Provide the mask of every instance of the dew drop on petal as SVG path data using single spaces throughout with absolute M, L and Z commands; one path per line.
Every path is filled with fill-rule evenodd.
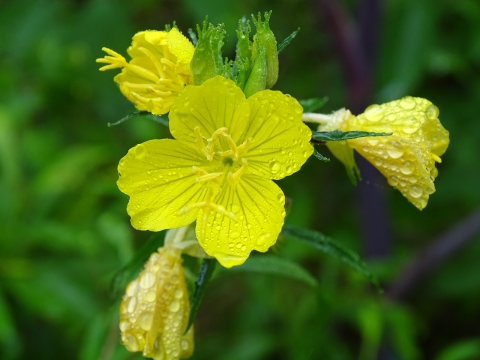
M 438 107 L 432 104 L 426 111 L 426 115 L 429 120 L 433 120 L 437 119 L 439 115 L 439 111 Z
M 390 176 L 388 179 L 388 183 L 392 186 L 396 186 L 398 183 L 398 181 L 396 177 L 394 176 Z
M 155 301 L 156 297 L 156 292 L 154 291 L 150 291 L 146 293 L 145 298 L 146 301 L 151 302 Z
M 178 299 L 182 298 L 183 295 L 183 291 L 181 289 L 177 289 L 174 294 L 174 297 Z
M 153 314 L 150 312 L 144 312 L 146 313 L 142 313 L 139 318 L 139 325 L 143 330 L 148 331 L 150 330 L 153 322 Z
M 407 175 L 411 174 L 413 170 L 412 169 L 412 168 L 408 166 L 410 165 L 405 164 L 400 167 L 400 171 L 404 174 Z
M 381 120 L 384 116 L 384 111 L 381 107 L 380 105 L 374 104 L 367 107 L 364 113 L 365 118 L 370 121 L 373 122 L 377 122 Z
M 137 304 L 137 300 L 136 297 L 132 297 L 129 301 L 127 305 L 127 312 L 132 313 L 134 312 Z
M 140 351 L 139 350 L 139 346 L 137 341 L 133 335 L 129 334 L 127 334 L 124 339 L 124 344 L 127 349 L 132 352 Z
M 148 272 L 143 273 L 139 279 L 140 287 L 144 289 L 147 289 L 153 286 L 155 282 L 156 278 L 154 274 L 150 272 L 146 271 Z
M 134 295 L 135 295 L 138 286 L 138 282 L 136 280 L 129 283 L 126 289 L 126 295 L 130 297 Z
M 394 148 L 390 148 L 392 149 L 388 149 L 387 152 L 390 157 L 394 159 L 396 159 L 400 157 L 404 154 L 404 151 L 402 149 Z
M 418 186 L 412 186 L 409 192 L 411 196 L 415 198 L 419 198 L 423 193 L 423 190 Z
M 270 164 L 270 169 L 272 172 L 273 173 L 277 173 L 280 169 L 280 164 L 278 162 L 274 161 L 273 160 Z
M 261 234 L 256 240 L 256 244 L 257 246 L 261 246 L 265 245 L 265 244 L 271 236 L 271 234 L 269 233 L 263 233 L 265 234 Z
M 406 96 L 400 100 L 399 104 L 403 109 L 408 110 L 415 108 L 416 104 L 416 103 L 413 97 L 409 96 Z
M 176 300 L 174 300 L 169 306 L 169 310 L 172 312 L 177 312 L 180 308 L 180 302 Z

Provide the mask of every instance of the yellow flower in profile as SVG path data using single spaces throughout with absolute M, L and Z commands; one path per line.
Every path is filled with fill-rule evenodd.
M 101 71 L 118 68 L 122 68 L 122 72 L 114 77 L 114 81 L 118 83 L 122 94 L 135 104 L 138 110 L 151 112 L 153 114 L 160 115 L 168 112 L 179 93 L 183 90 L 185 85 L 193 84 L 193 78 L 190 68 L 190 63 L 193 56 L 194 48 L 190 41 L 174 27 L 169 32 L 152 30 L 140 32 L 134 35 L 131 46 L 126 50 L 132 59 L 129 63 L 123 56 L 108 48 L 102 48 L 108 55 L 103 58 L 97 59 L 96 62 L 109 64 L 100 68 Z
M 126 291 L 120 306 L 120 319 L 121 341 L 129 351 L 134 352 L 141 351 L 145 357 L 152 358 L 156 360 L 174 360 L 191 357 L 194 349 L 193 332 L 193 326 L 185 333 L 190 311 L 189 299 L 182 265 L 181 250 L 167 245 L 151 255 L 137 279 L 128 284 Z
M 264 252 L 275 243 L 283 224 L 285 213 L 284 206 L 285 198 L 283 192 L 272 180 L 279 180 L 299 170 L 314 150 L 310 144 L 311 132 L 302 122 L 302 107 L 294 98 L 277 91 L 264 90 L 256 93 L 247 99 L 238 86 L 230 80 L 217 76 L 206 81 L 200 86 L 187 86 L 177 99 L 170 112 L 170 131 L 175 139 L 151 140 L 132 148 L 120 162 L 118 169 L 120 177 L 117 183 L 120 190 L 131 197 L 126 211 L 131 217 L 131 223 L 137 229 L 154 231 L 185 226 L 197 220 L 196 237 L 207 254 L 216 258 L 225 268 L 242 264 L 253 250 Z
M 438 118 L 439 114 L 438 108 L 426 99 L 407 96 L 399 100 L 380 105 L 375 104 L 368 107 L 363 114 L 354 117 L 349 111 L 344 109 L 324 118 L 323 124 L 318 129 L 322 131 L 331 131 L 337 129 L 343 131 L 359 131 L 392 133 L 392 136 L 374 137 L 366 137 L 349 140 L 345 142 L 331 142 L 327 143 L 333 154 L 343 162 L 348 170 L 355 167 L 352 149 L 354 149 L 376 167 L 387 179 L 390 185 L 397 188 L 411 203 L 421 210 L 427 205 L 429 197 L 435 190 L 434 181 L 438 174 L 434 162 L 441 162 L 440 156 L 444 154 L 449 144 L 449 132 L 443 127 Z

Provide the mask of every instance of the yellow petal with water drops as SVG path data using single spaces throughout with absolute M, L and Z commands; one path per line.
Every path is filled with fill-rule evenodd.
M 209 188 L 205 187 L 203 183 L 197 180 L 202 174 L 194 171 L 197 167 L 213 173 L 212 163 L 206 161 L 205 157 L 194 148 L 190 146 L 170 139 L 148 141 L 129 150 L 128 154 L 120 161 L 118 168 L 120 177 L 117 183 L 120 190 L 130 196 L 127 211 L 130 216 L 133 227 L 140 230 L 159 231 L 168 228 L 175 228 L 184 226 L 194 221 L 197 215 L 198 209 L 184 210 L 189 203 L 198 203 L 203 201 Z
M 166 41 L 168 45 L 168 48 L 172 55 L 174 55 L 176 60 L 176 73 L 182 77 L 186 85 L 193 85 L 193 77 L 192 72 L 190 68 L 190 63 L 192 59 L 194 51 L 194 47 L 190 41 L 176 28 L 172 28 L 166 35 Z
M 205 81 L 201 86 L 187 86 L 177 99 L 174 104 L 169 115 L 170 122 L 169 126 L 172 134 L 176 139 L 196 144 L 195 128 L 198 127 L 200 135 L 205 139 L 209 138 L 218 130 L 225 127 L 235 143 L 239 144 L 239 138 L 244 132 L 248 123 L 249 111 L 248 104 L 242 91 L 234 82 L 221 76 L 217 76 Z
M 421 210 L 426 206 L 429 197 L 435 190 L 433 182 L 438 173 L 434 162 L 442 162 L 439 156 L 444 153 L 449 143 L 449 132 L 443 128 L 438 118 L 439 112 L 438 108 L 426 99 L 407 96 L 401 99 L 380 105 L 371 105 L 359 116 L 350 118 L 347 123 L 347 130 L 356 130 L 393 133 L 390 137 L 361 138 L 347 141 L 349 144 L 365 157 L 386 176 L 390 184 L 400 190 L 405 197 Z
M 188 294 L 182 265 L 181 250 L 169 247 L 165 247 L 152 254 L 146 263 L 143 270 L 135 280 L 129 283 L 120 306 L 120 319 L 121 341 L 129 351 L 134 352 L 141 351 L 145 357 L 156 359 L 175 360 L 191 356 L 194 350 L 193 333 L 193 326 L 185 335 L 190 309 Z
M 313 148 L 310 143 L 311 137 L 311 130 L 302 121 L 302 115 L 303 109 L 296 99 L 277 91 L 265 90 L 255 94 L 247 99 L 250 109 L 250 116 L 247 130 L 240 141 L 251 139 L 251 144 L 246 157 L 251 172 L 263 176 L 273 179 L 281 179 L 299 170 L 313 152 Z
M 141 31 L 135 34 L 132 39 L 132 44 L 127 50 L 128 54 L 133 58 L 141 57 L 145 56 L 145 52 L 141 50 L 142 48 L 146 49 L 153 54 L 159 58 L 164 57 L 164 48 L 160 45 L 166 45 L 166 39 L 167 31 L 147 30 L 145 31 Z
M 215 257 L 226 268 L 243 264 L 253 249 L 265 253 L 276 241 L 284 222 L 285 212 L 284 208 L 285 198 L 281 189 L 273 181 L 251 174 L 244 174 L 236 186 L 224 186 L 212 201 L 212 206 L 203 208 L 198 215 L 196 234 L 200 244 L 209 255 Z

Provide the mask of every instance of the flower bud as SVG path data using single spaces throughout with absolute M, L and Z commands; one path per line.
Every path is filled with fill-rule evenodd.
M 190 307 L 181 258 L 181 250 L 167 246 L 152 254 L 137 279 L 129 283 L 120 306 L 120 319 L 121 341 L 129 351 L 134 352 L 141 351 L 145 357 L 156 359 L 175 360 L 191 356 L 194 347 L 193 338 L 193 326 L 185 333 L 190 311 Z

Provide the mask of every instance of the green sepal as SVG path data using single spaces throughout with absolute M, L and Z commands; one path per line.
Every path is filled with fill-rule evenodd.
M 390 133 L 382 133 L 359 131 L 351 131 L 345 132 L 338 130 L 328 132 L 320 131 L 312 131 L 312 138 L 316 140 L 325 141 L 340 141 L 354 139 L 364 137 L 387 136 L 393 135 Z
M 136 117 L 144 117 L 166 126 L 168 127 L 169 125 L 169 121 L 167 117 L 162 115 L 162 116 L 151 114 L 150 112 L 146 111 L 134 111 L 121 119 L 113 123 L 107 123 L 108 128 L 109 127 L 116 126 L 126 121 Z
M 194 321 L 202 300 L 205 293 L 206 288 L 211 278 L 217 263 L 216 259 L 207 258 L 203 260 L 197 275 L 195 282 L 195 288 L 193 293 L 190 298 L 190 313 L 187 326 L 185 332 L 187 332 Z
M 330 99 L 326 96 L 322 98 L 313 98 L 301 100 L 299 100 L 300 105 L 303 107 L 303 112 L 307 113 L 308 112 L 313 112 L 318 110 L 324 106 L 327 102 Z
M 237 85 L 243 90 L 250 74 L 252 63 L 252 43 L 250 40 L 249 35 L 251 30 L 250 23 L 244 19 L 239 20 L 239 27 L 237 31 L 236 30 L 238 40 L 236 47 L 236 53 L 235 64 Z
M 153 234 L 148 240 L 135 254 L 133 258 L 123 267 L 114 274 L 110 287 L 110 294 L 112 299 L 117 300 L 125 290 L 126 285 L 138 275 L 145 263 L 153 252 L 155 252 L 159 247 L 163 246 L 164 242 L 165 231 L 164 231 Z
M 269 27 L 269 21 L 272 11 L 264 13 L 265 20 L 262 21 L 260 12 L 257 19 L 252 15 L 253 22 L 256 28 L 256 33 L 253 40 L 252 59 L 252 70 L 245 86 L 245 94 L 247 98 L 257 92 L 266 89 L 271 89 L 278 79 L 278 58 L 277 45 L 274 34 Z
M 330 160 L 330 158 L 328 158 L 319 153 L 315 148 L 314 150 L 314 155 L 317 159 L 325 162 L 329 162 Z
M 299 240 L 339 260 L 354 270 L 362 274 L 381 292 L 383 291 L 375 274 L 373 274 L 357 253 L 346 248 L 338 242 L 331 238 L 317 231 L 286 225 L 282 228 L 281 235 L 287 238 Z
M 200 85 L 207 80 L 217 75 L 224 75 L 225 69 L 221 50 L 223 45 L 223 41 L 225 34 L 224 25 L 222 24 L 215 26 L 207 21 L 209 20 L 206 18 L 203 23 L 203 29 L 197 24 L 198 40 L 190 66 L 193 74 L 195 85 Z
M 246 262 L 240 266 L 234 267 L 228 270 L 224 270 L 225 273 L 236 272 L 250 272 L 262 274 L 278 275 L 301 281 L 312 287 L 318 286 L 318 282 L 311 274 L 298 264 L 290 260 L 271 255 L 262 255 L 258 256 L 250 256 Z
M 327 146 L 331 152 L 345 167 L 348 176 L 353 185 L 356 186 L 357 184 L 357 178 L 359 182 L 361 179 L 360 171 L 358 167 L 354 158 L 354 152 L 352 148 L 348 145 L 347 141 L 334 141 L 332 142 L 327 142 Z
M 286 46 L 290 44 L 290 43 L 296 36 L 300 30 L 300 28 L 297 29 L 297 30 L 293 32 L 286 38 L 284 40 L 282 43 L 278 45 L 277 49 L 277 53 L 280 53 Z
M 187 32 L 188 32 L 189 35 L 193 45 L 196 46 L 198 42 L 198 40 L 197 36 L 195 32 L 192 28 L 188 28 Z

